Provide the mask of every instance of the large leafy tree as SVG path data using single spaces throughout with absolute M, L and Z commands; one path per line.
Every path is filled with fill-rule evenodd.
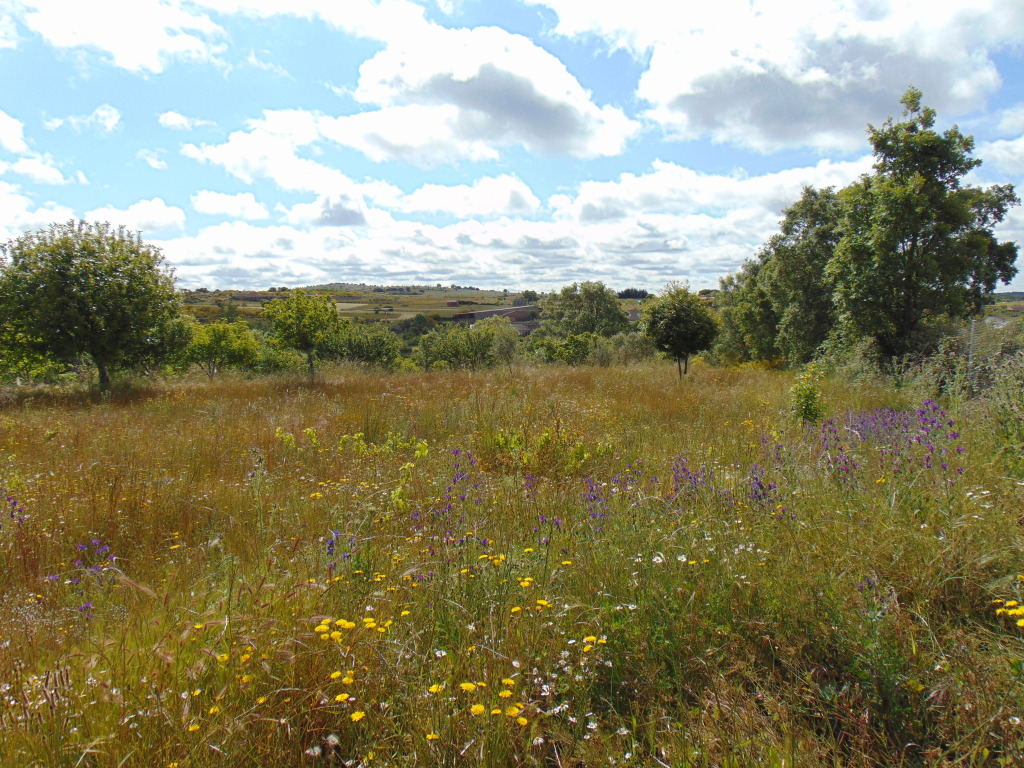
M 286 298 L 273 300 L 266 305 L 262 313 L 270 322 L 274 333 L 283 345 L 297 350 L 306 355 L 309 378 L 313 380 L 315 373 L 315 359 L 325 357 L 340 356 L 343 344 L 342 334 L 344 324 L 331 297 L 323 294 L 310 294 L 303 290 L 297 289 Z
M 880 128 L 868 127 L 875 158 L 874 170 L 840 193 L 842 210 L 841 237 L 826 270 L 826 278 L 834 284 L 837 308 L 844 327 L 852 336 L 873 338 L 883 356 L 890 358 L 913 351 L 923 330 L 934 320 L 965 317 L 979 310 L 998 282 L 1009 282 L 1016 273 L 1017 244 L 997 241 L 992 230 L 1019 201 L 1010 184 L 983 188 L 963 184 L 964 177 L 982 161 L 971 157 L 975 142 L 955 126 L 942 133 L 935 130 L 935 111 L 921 105 L 921 91 L 911 87 L 900 100 L 905 108 L 902 121 L 889 118 Z
M 172 270 L 167 267 L 159 249 L 143 242 L 140 236 L 121 227 L 114 229 L 108 223 L 67 222 L 25 235 L 0 246 L 0 338 L 13 339 L 23 348 L 69 364 L 86 357 L 97 367 L 100 389 L 109 391 L 111 371 L 157 364 L 176 352 L 186 342 Z
M 774 361 L 782 358 L 776 342 L 779 318 L 775 309 L 759 278 L 763 264 L 760 260 L 747 260 L 736 274 L 723 277 L 720 282 L 720 290 L 717 297 L 720 327 L 715 347 L 716 353 L 729 362 Z
M 785 210 L 779 233 L 770 238 L 759 254 L 761 266 L 758 282 L 776 317 L 775 346 L 789 365 L 799 365 L 810 361 L 829 336 L 837 321 L 833 297 L 834 287 L 826 274 L 826 266 L 832 258 L 840 237 L 838 200 L 834 188 L 817 189 L 806 186 L 800 199 Z
M 542 335 L 568 336 L 575 334 L 591 333 L 608 337 L 629 329 L 629 318 L 621 306 L 616 293 L 597 280 L 569 285 L 541 300 L 542 313 Z
M 691 355 L 710 348 L 718 329 L 713 313 L 699 296 L 690 292 L 687 285 L 675 282 L 668 284 L 659 296 L 648 301 L 644 308 L 641 324 L 644 331 L 659 349 L 676 359 L 680 379 L 688 370 L 688 362 Z

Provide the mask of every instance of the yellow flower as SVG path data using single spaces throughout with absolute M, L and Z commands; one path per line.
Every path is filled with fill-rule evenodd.
M 482 704 L 475 704 L 471 707 L 470 712 L 475 716 L 483 715 L 486 709 Z
M 348 685 L 353 683 L 354 679 L 351 672 L 341 680 L 342 683 Z
M 200 730 L 200 726 L 197 724 L 193 724 L 189 726 L 188 731 L 190 732 L 194 732 Z
M 321 634 L 329 632 L 329 628 L 326 624 L 321 624 L 314 628 L 314 633 Z
M 512 696 L 513 695 L 511 691 L 509 690 L 503 690 L 498 693 L 499 698 L 508 698 Z
M 1015 607 L 1020 604 L 1015 600 L 1010 600 L 1005 603 L 1005 606 L 1009 608 Z
M 501 682 L 503 685 L 511 687 L 515 685 L 515 681 L 510 678 L 506 678 L 501 680 Z
M 466 692 L 472 692 L 476 689 L 476 685 L 471 682 L 465 682 L 460 684 L 461 689 Z
M 528 724 L 528 720 L 524 717 L 521 716 L 516 719 L 517 724 L 521 725 L 519 726 L 524 726 Z
M 349 694 L 345 693 L 340 693 L 335 697 L 335 701 L 340 703 L 345 701 L 349 698 Z
M 335 671 L 330 674 L 330 679 L 334 680 L 342 676 L 342 672 L 338 671 Z
M 220 706 L 215 705 L 209 709 L 208 713 L 211 715 L 217 714 L 220 710 Z
M 519 715 L 520 711 L 519 706 L 512 705 L 505 710 L 505 714 L 510 717 L 515 717 Z
M 432 684 L 428 689 L 429 693 L 436 694 L 442 691 L 444 686 L 441 684 Z
M 1024 619 L 1019 619 L 1017 622 L 1017 626 L 1023 628 L 1024 628 Z
M 357 722 L 361 720 L 365 717 L 365 712 L 361 711 L 356 711 L 351 714 L 350 718 L 352 722 Z
M 502 712 L 500 708 L 495 708 L 491 710 L 491 715 L 493 716 L 497 716 L 501 715 Z
M 257 704 L 263 704 L 267 701 L 267 697 L 266 696 L 262 696 L 257 699 Z
M 593 643 L 597 640 L 596 636 L 588 636 L 583 639 L 584 643 Z
M 229 660 L 229 656 L 226 652 L 221 654 L 217 656 L 217 661 L 223 663 L 228 661 Z
M 334 623 L 336 623 L 337 626 L 343 629 L 352 629 L 357 625 L 353 622 L 341 619 Z
M 521 612 L 522 608 L 518 606 L 516 606 L 512 608 L 510 612 L 513 614 L 520 612 Z
M 440 738 L 436 733 L 431 732 L 427 734 L 426 735 L 426 739 L 429 740 L 436 740 Z

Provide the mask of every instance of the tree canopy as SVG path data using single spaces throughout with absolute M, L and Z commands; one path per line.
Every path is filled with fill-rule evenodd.
M 717 350 L 732 359 L 784 360 L 793 366 L 810 361 L 829 342 L 872 340 L 882 361 L 920 350 L 930 327 L 945 320 L 964 318 L 978 312 L 1000 281 L 1008 283 L 1016 273 L 1017 244 L 997 241 L 993 229 L 1019 201 L 1011 185 L 996 185 L 985 188 L 963 184 L 965 177 L 982 162 L 971 155 L 975 143 L 955 126 L 941 133 L 935 129 L 935 111 L 921 105 L 921 91 L 911 87 L 903 96 L 903 120 L 888 119 L 880 128 L 868 126 L 875 159 L 873 170 L 843 190 L 805 188 L 801 199 L 787 209 L 779 231 L 740 272 L 722 280 L 720 302 L 724 330 Z
M 680 379 L 688 370 L 689 356 L 709 348 L 713 342 L 718 329 L 713 313 L 700 297 L 690 292 L 687 285 L 674 282 L 668 284 L 658 297 L 648 300 L 644 307 L 641 325 L 645 333 L 659 349 L 673 357 L 677 362 Z
M 68 222 L 19 237 L 0 247 L 0 336 L 9 344 L 70 364 L 86 357 L 97 367 L 101 391 L 110 389 L 110 371 L 117 368 L 130 369 L 162 362 L 187 342 L 172 274 L 158 248 L 143 242 L 140 236 L 122 227 L 114 229 L 107 223 Z
M 329 357 L 338 353 L 343 322 L 331 297 L 320 294 L 311 294 L 297 288 L 287 298 L 275 299 L 267 304 L 262 312 L 272 325 L 273 331 L 283 344 L 305 354 L 310 381 L 315 377 L 315 358 L 320 357 Z
M 599 281 L 589 281 L 569 285 L 543 299 L 541 305 L 543 311 L 542 328 L 546 334 L 561 336 L 588 333 L 609 337 L 629 329 L 629 317 L 621 307 L 616 293 Z
M 910 352 L 923 325 L 936 318 L 960 318 L 978 311 L 999 280 L 1007 284 L 1016 273 L 1017 244 L 997 241 L 992 230 L 1019 201 L 1011 185 L 998 185 L 985 188 L 963 185 L 963 178 L 982 162 L 970 156 L 975 144 L 972 137 L 963 135 L 956 126 L 940 134 L 934 129 L 935 111 L 921 105 L 921 92 L 911 87 L 902 98 L 904 120 L 889 119 L 879 128 L 870 127 L 870 139 L 876 160 L 874 171 L 841 192 L 842 235 L 825 273 L 835 285 L 835 298 L 841 322 L 855 335 L 874 338 L 883 354 L 890 357 Z

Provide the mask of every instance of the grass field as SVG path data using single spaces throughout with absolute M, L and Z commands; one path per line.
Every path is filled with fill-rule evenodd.
M 789 414 L 792 374 L 697 367 L 682 383 L 668 364 L 627 368 L 517 368 L 483 372 L 384 376 L 340 367 L 313 385 L 290 379 L 228 380 L 143 387 L 100 400 L 73 393 L 10 401 L 0 417 L 0 765 L 6 766 L 685 766 L 1024 765 L 1024 645 L 1017 615 L 1024 574 L 1022 485 L 1000 453 L 986 403 L 938 404 L 912 388 L 825 381 L 826 421 L 804 425 Z

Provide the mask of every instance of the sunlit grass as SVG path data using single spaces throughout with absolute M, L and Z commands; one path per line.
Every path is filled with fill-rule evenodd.
M 528 368 L 487 372 L 384 376 L 339 368 L 314 385 L 290 379 L 204 381 L 143 388 L 102 401 L 68 395 L 39 397 L 0 410 L 0 485 L 9 497 L 0 508 L 0 765 L 784 765 L 1013 764 L 1022 758 L 1021 630 L 1011 600 L 1020 599 L 1022 488 L 999 459 L 984 409 L 950 413 L 879 385 L 823 384 L 830 425 L 803 425 L 789 414 L 790 374 L 697 367 L 682 383 L 667 366 L 604 369 Z

